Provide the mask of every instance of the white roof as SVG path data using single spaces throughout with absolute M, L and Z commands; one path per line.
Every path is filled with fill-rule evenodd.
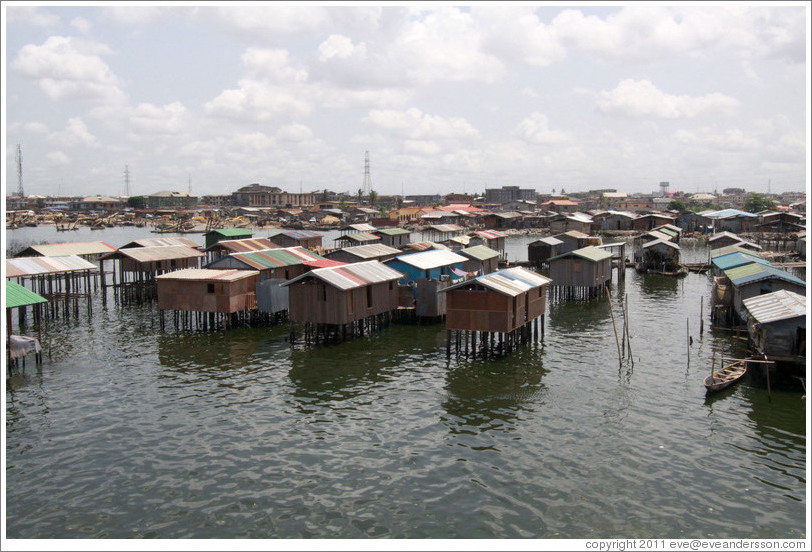
M 426 270 L 459 263 L 466 262 L 467 258 L 449 250 L 429 250 L 422 252 L 409 254 L 396 257 L 399 260 L 410 265 L 422 270 Z
M 779 291 L 745 299 L 742 302 L 752 317 L 759 323 L 768 323 L 796 317 L 801 317 L 806 315 L 806 301 L 805 296 L 785 290 Z

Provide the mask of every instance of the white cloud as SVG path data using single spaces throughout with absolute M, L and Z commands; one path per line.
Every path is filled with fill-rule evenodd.
M 86 34 L 91 30 L 92 24 L 86 19 L 82 17 L 75 17 L 70 22 L 71 26 L 77 29 L 81 34 Z
M 71 162 L 71 158 L 61 151 L 54 152 L 47 153 L 47 158 L 51 163 L 53 165 L 67 165 Z
M 601 91 L 598 108 L 601 112 L 614 115 L 633 117 L 649 117 L 669 119 L 684 118 L 692 118 L 704 113 L 716 111 L 727 112 L 737 107 L 740 103 L 735 99 L 719 93 L 713 93 L 700 96 L 670 95 L 661 91 L 648 80 L 636 81 L 632 79 L 624 79 L 612 91 Z
M 292 6 L 276 6 L 238 6 L 218 7 L 212 13 L 208 9 L 200 10 L 207 12 L 203 15 L 212 17 L 238 35 L 250 37 L 255 40 L 268 41 L 279 35 L 291 35 L 312 32 L 325 27 L 330 19 L 328 10 L 323 7 L 302 5 Z
M 541 113 L 535 112 L 523 120 L 519 124 L 514 131 L 514 135 L 531 144 L 544 145 L 561 144 L 569 141 L 570 137 L 569 133 L 550 129 L 547 116 Z
M 397 136 L 414 140 L 435 139 L 455 139 L 476 138 L 480 133 L 464 119 L 455 117 L 445 118 L 440 116 L 425 114 L 416 108 L 410 108 L 404 111 L 386 110 L 372 110 L 364 120 L 377 128 L 388 131 Z
M 48 137 L 51 142 L 66 146 L 77 147 L 89 147 L 94 148 L 99 146 L 99 141 L 88 129 L 86 124 L 79 118 L 70 118 L 64 130 L 60 131 L 54 132 Z
M 687 130 L 683 129 L 674 133 L 673 137 L 676 142 L 684 145 L 710 149 L 718 151 L 752 151 L 762 147 L 762 142 L 756 137 L 748 134 L 739 129 L 729 129 L 720 133 L 708 127 L 704 127 L 694 130 Z
M 346 59 L 354 56 L 358 56 L 362 58 L 366 57 L 366 46 L 363 42 L 357 46 L 353 45 L 352 40 L 348 37 L 337 34 L 333 34 L 328 37 L 328 39 L 321 43 L 318 48 L 319 52 L 319 61 L 324 62 L 334 58 Z
M 50 132 L 48 127 L 43 123 L 34 121 L 34 122 L 25 123 L 24 127 L 25 131 L 34 134 L 46 134 Z
M 6 10 L 7 23 L 25 22 L 38 27 L 54 27 L 60 23 L 60 19 L 57 15 L 34 6 L 9 6 Z
M 313 139 L 313 133 L 311 129 L 305 125 L 299 124 L 292 124 L 281 127 L 276 134 L 277 138 L 281 141 L 292 142 L 304 142 Z
M 265 121 L 278 117 L 284 117 L 309 114 L 312 109 L 312 105 L 293 90 L 287 87 L 272 85 L 250 80 L 241 80 L 238 84 L 239 88 L 226 90 L 212 100 L 206 103 L 204 107 L 207 113 L 215 117 L 223 118 L 246 122 Z
M 12 65 L 20 75 L 37 80 L 41 88 L 53 100 L 84 99 L 112 101 L 120 101 L 125 96 L 119 87 L 119 81 L 99 55 L 111 53 L 109 48 L 102 44 L 84 41 L 69 37 L 53 36 L 40 46 L 30 44 L 22 47 Z
M 130 124 L 133 131 L 140 134 L 175 134 L 181 131 L 183 127 L 184 118 L 187 112 L 186 108 L 179 102 L 173 102 L 173 103 L 160 107 L 151 104 L 143 103 L 138 105 L 130 118 Z

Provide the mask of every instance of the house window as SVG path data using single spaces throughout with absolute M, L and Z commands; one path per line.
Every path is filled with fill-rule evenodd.
M 215 284 L 211 283 L 210 283 L 208 284 L 207 285 L 207 293 L 211 294 L 215 293 Z
M 321 299 L 326 302 L 327 300 L 327 289 L 326 284 L 322 284 L 320 285 L 321 295 Z
M 366 287 L 367 309 L 368 307 L 368 309 L 372 307 L 372 299 L 373 295 L 372 290 L 372 286 L 370 285 Z

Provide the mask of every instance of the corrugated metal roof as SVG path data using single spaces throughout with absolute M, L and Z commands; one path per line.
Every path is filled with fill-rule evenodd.
M 30 276 L 44 274 L 55 274 L 79 271 L 98 271 L 98 267 L 92 263 L 75 255 L 59 257 L 26 257 L 6 260 L 6 277 L 15 277 Z
M 257 272 L 249 270 L 227 269 L 222 270 L 212 269 L 207 269 L 187 268 L 156 276 L 156 280 L 182 280 L 205 281 L 234 281 L 257 276 Z
M 673 236 L 656 230 L 652 230 L 645 233 L 640 237 L 650 237 L 655 240 L 660 239 L 667 241 L 670 241 Z
M 552 282 L 552 280 L 535 272 L 519 267 L 513 267 L 500 270 L 496 272 L 477 277 L 472 280 L 467 280 L 440 290 L 441 292 L 445 292 L 459 288 L 469 286 L 474 282 L 499 293 L 513 297 L 517 296 L 531 289 L 543 286 Z
M 612 253 L 594 246 L 589 246 L 587 247 L 576 250 L 552 257 L 549 259 L 550 261 L 571 256 L 576 256 L 596 262 L 612 258 Z
M 708 242 L 711 243 L 720 239 L 725 238 L 730 238 L 734 239 L 738 241 L 743 241 L 739 236 L 731 232 L 727 231 L 723 231 L 714 234 L 708 238 Z
M 374 244 L 370 244 L 348 247 L 340 250 L 362 259 L 372 259 L 388 255 L 396 255 L 402 252 L 395 248 L 382 244 L 376 243 Z
M 805 287 L 804 281 L 785 271 L 770 265 L 765 265 L 758 263 L 752 263 L 724 271 L 725 276 L 729 279 L 734 286 L 738 286 L 750 283 L 773 278 L 782 280 L 792 282 Z
M 398 260 L 422 270 L 427 270 L 464 262 L 468 259 L 460 255 L 449 250 L 440 250 L 434 249 L 426 251 L 404 255 L 396 257 Z
M 268 238 L 271 239 L 277 235 L 282 235 L 294 239 L 299 239 L 320 238 L 325 235 L 317 231 L 301 230 L 289 230 L 276 233 Z
M 566 236 L 576 238 L 585 238 L 589 237 L 589 235 L 579 231 L 573 230 L 572 230 L 559 234 L 556 235 L 559 236 Z
M 483 261 L 499 256 L 499 252 L 483 245 L 472 246 L 458 251 L 459 254 L 478 260 Z
M 375 283 L 385 282 L 399 279 L 404 276 L 399 272 L 377 261 L 367 261 L 363 262 L 347 264 L 340 266 L 314 269 L 280 285 L 287 286 L 306 278 L 317 278 L 336 288 L 343 290 L 353 289 Z
M 377 228 L 370 224 L 364 223 L 354 223 L 356 224 L 351 224 L 345 227 L 345 230 L 350 229 L 355 230 L 361 232 L 373 232 L 377 230 Z
M 209 231 L 203 234 L 207 236 L 213 234 L 217 234 L 228 237 L 241 236 L 250 236 L 254 233 L 251 230 L 243 228 L 225 228 L 223 229 L 217 229 Z
M 473 234 L 488 239 L 493 239 L 506 238 L 507 234 L 493 230 L 481 230 L 472 232 L 469 236 Z
M 30 246 L 16 255 L 16 257 L 30 256 L 32 254 L 45 256 L 92 255 L 115 252 L 116 248 L 104 242 L 98 241 L 93 242 L 76 242 L 56 244 L 40 244 Z
M 381 229 L 377 229 L 374 233 L 382 234 L 389 236 L 394 236 L 407 234 L 411 234 L 411 231 L 404 228 L 385 228 Z
M 440 249 L 447 250 L 448 248 L 444 245 L 433 242 L 416 242 L 407 244 L 402 247 L 403 250 L 407 250 L 424 251 L 434 249 Z
M 202 252 L 187 246 L 177 245 L 175 246 L 157 246 L 134 248 L 121 249 L 113 253 L 102 257 L 105 259 L 127 257 L 139 262 L 153 262 L 177 259 L 181 259 L 205 256 Z
M 711 259 L 737 252 L 745 254 L 756 257 L 759 257 L 758 253 L 746 248 L 739 245 L 730 245 L 720 248 L 711 250 L 710 255 Z
M 274 243 L 268 239 L 264 238 L 247 238 L 249 239 L 229 240 L 222 240 L 211 246 L 206 250 L 225 249 L 231 252 L 245 252 L 279 248 L 279 245 Z
M 48 302 L 47 299 L 19 284 L 6 280 L 6 290 L 5 303 L 6 309 Z
M 147 238 L 135 240 L 121 247 L 120 249 L 135 247 L 168 246 L 171 245 L 183 245 L 194 248 L 200 247 L 199 244 L 185 237 L 159 237 L 157 238 Z
M 705 216 L 711 218 L 728 218 L 738 216 L 753 217 L 757 217 L 758 215 L 751 213 L 735 209 L 726 209 L 724 210 L 716 211 L 708 213 L 701 213 Z
M 563 244 L 563 241 L 557 238 L 553 237 L 544 237 L 537 240 L 530 244 L 531 246 L 535 243 L 541 243 L 552 246 L 557 245 Z
M 680 250 L 680 246 L 673 242 L 668 239 L 659 238 L 643 244 L 641 248 L 646 249 L 652 247 L 659 244 L 662 244 L 673 249 Z
M 439 232 L 446 233 L 455 232 L 459 232 L 463 230 L 463 228 L 457 225 L 453 224 L 440 224 L 434 225 L 429 226 L 429 229 Z
M 806 301 L 805 296 L 785 290 L 775 292 L 749 298 L 742 301 L 744 305 L 750 314 L 756 321 L 763 324 L 791 318 L 801 317 L 806 315 Z
M 306 266 L 313 268 L 319 268 L 339 266 L 345 265 L 346 263 L 340 261 L 329 259 L 321 259 L 323 260 L 305 261 L 303 264 Z
M 380 241 L 381 237 L 376 235 L 365 232 L 357 232 L 355 233 L 345 234 L 337 238 L 336 237 L 336 241 L 346 240 L 350 241 L 359 242 L 365 242 Z
M 230 258 L 237 260 L 245 265 L 257 270 L 265 270 L 271 268 L 275 268 L 299 265 L 305 262 L 324 260 L 324 257 L 299 246 L 294 247 L 270 249 L 255 251 L 237 253 L 233 253 L 209 263 L 206 267 L 215 268 L 220 264 L 225 263 Z
M 762 264 L 769 264 L 769 261 L 763 259 L 757 256 L 738 252 L 728 254 L 716 257 L 712 259 L 712 264 L 719 269 L 724 271 L 733 268 L 754 262 Z

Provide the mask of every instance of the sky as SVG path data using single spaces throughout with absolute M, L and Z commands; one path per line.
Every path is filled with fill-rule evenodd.
M 228 194 L 253 182 L 291 192 L 334 191 L 355 194 L 367 184 L 380 195 L 484 193 L 485 189 L 517 186 L 545 193 L 610 189 L 630 193 L 657 193 L 664 181 L 671 191 L 714 193 L 733 186 L 757 192 L 804 191 L 808 180 L 810 3 L 666 3 L 590 4 L 492 2 L 446 3 L 118 3 L 98 4 L 3 2 L 3 185 L 7 196 L 18 192 L 20 165 L 25 195 L 145 195 L 167 190 L 190 191 L 193 195 Z

